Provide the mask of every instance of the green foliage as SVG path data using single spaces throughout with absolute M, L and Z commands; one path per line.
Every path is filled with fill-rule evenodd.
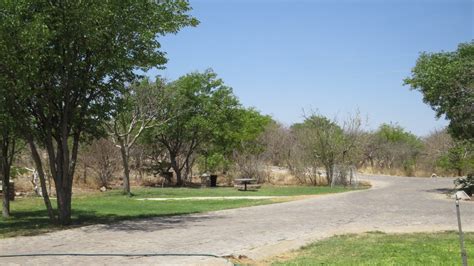
M 327 183 L 332 184 L 335 165 L 346 163 L 347 155 L 351 148 L 349 136 L 345 134 L 344 129 L 339 126 L 335 121 L 332 121 L 323 116 L 317 115 L 312 115 L 304 120 L 304 122 L 299 124 L 294 124 L 291 128 L 302 148 L 304 153 L 303 158 L 313 163 L 304 167 L 306 168 L 310 167 L 314 170 L 321 165 L 325 166 Z
M 29 170 L 28 170 L 23 167 L 12 166 L 11 169 L 11 173 L 10 173 L 12 178 L 16 178 L 18 177 L 26 174 L 29 173 Z
M 432 233 L 400 234 L 396 234 L 374 233 L 376 232 L 359 235 L 345 235 L 332 237 L 326 240 L 319 241 L 305 247 L 295 253 L 292 259 L 284 261 L 275 261 L 273 265 L 460 265 L 459 244 L 458 234 L 454 232 Z M 465 238 L 468 256 L 470 258 L 470 262 L 474 262 L 472 258 L 474 251 L 474 233 L 465 233 Z
M 457 187 L 465 191 L 468 195 L 472 196 L 474 192 L 474 174 L 470 173 L 467 177 L 461 177 L 455 180 L 454 183 Z
M 375 136 L 372 140 L 375 144 L 377 157 L 382 168 L 387 168 L 402 167 L 406 175 L 412 176 L 415 172 L 418 158 L 420 155 L 423 148 L 423 141 L 415 135 L 406 131 L 400 125 L 386 124 L 382 124 L 374 134 Z
M 168 33 L 176 33 L 181 27 L 197 25 L 197 20 L 186 13 L 190 10 L 188 2 L 180 0 L 172 1 L 125 0 L 109 1 L 53 1 L 37 0 L 0 1 L 0 76 L 2 92 L 11 96 L 16 118 L 22 122 L 24 137 L 35 140 L 47 149 L 50 172 L 56 185 L 60 223 L 66 224 L 70 222 L 72 182 L 79 144 L 82 135 L 99 136 L 102 132 L 102 122 L 109 118 L 117 106 L 117 98 L 126 90 L 126 85 L 137 78 L 136 69 L 143 70 L 164 65 L 166 60 L 158 38 Z M 36 169 L 43 169 L 39 164 Z
M 212 138 L 221 127 L 221 123 L 225 124 L 229 117 L 232 118 L 234 110 L 240 106 L 238 100 L 232 93 L 232 89 L 224 85 L 223 81 L 217 78 L 217 74 L 210 70 L 200 73 L 194 73 L 188 74 L 169 84 L 166 89 L 168 97 L 164 104 L 169 116 L 168 122 L 161 125 L 158 130 L 165 138 L 180 142 L 194 142 L 194 145 L 198 145 Z
M 437 163 L 438 166 L 447 171 L 456 171 L 456 174 L 460 176 L 469 171 L 474 171 L 474 144 L 470 142 L 464 141 L 458 141 L 447 151 L 447 153 L 443 154 L 438 158 Z
M 37 131 L 43 130 L 48 120 L 61 124 L 65 113 L 70 114 L 67 118 L 70 131 L 94 134 L 101 131 L 101 122 L 108 117 L 115 107 L 116 96 L 124 91 L 124 83 L 132 81 L 136 77 L 135 70 L 164 65 L 166 61 L 158 37 L 168 33 L 176 33 L 181 27 L 198 24 L 195 19 L 185 13 L 191 9 L 186 1 L 137 1 L 121 0 L 119 1 L 63 1 L 51 3 L 47 1 L 2 1 L 2 11 L 0 32 L 2 41 L 2 62 L 10 62 L 4 68 L 17 76 L 8 78 L 18 80 L 25 88 L 20 90 L 16 84 L 9 88 L 10 93 L 22 100 L 19 110 L 30 105 L 32 110 L 26 110 L 33 118 L 33 128 Z M 41 136 L 46 132 L 36 132 Z
M 382 124 L 376 133 L 380 140 L 390 143 L 399 144 L 405 143 L 411 147 L 418 149 L 422 148 L 423 144 L 421 140 L 415 135 L 409 132 L 405 131 L 405 129 L 398 125 L 388 124 Z
M 198 162 L 199 168 L 203 173 L 207 172 L 208 173 L 217 173 L 219 170 L 228 168 L 231 162 L 225 157 L 224 158 L 223 154 L 216 152 L 212 152 L 214 153 L 206 154 L 198 158 Z
M 427 103 L 436 111 L 438 117 L 445 115 L 450 121 L 449 129 L 451 134 L 455 137 L 461 139 L 474 139 L 474 51 L 474 41 L 466 43 L 459 44 L 457 51 L 451 52 L 429 53 L 422 53 L 412 71 L 412 76 L 404 80 L 406 84 L 411 85 L 411 88 L 419 91 L 423 94 L 424 100 Z
M 189 171 L 194 161 L 191 157 L 198 156 L 197 161 L 202 171 L 209 171 L 213 172 L 227 169 L 230 163 L 230 157 L 235 149 L 239 149 L 242 142 L 255 140 L 263 131 L 270 118 L 262 115 L 255 110 L 243 108 L 233 93 L 231 88 L 225 85 L 223 81 L 217 77 L 216 73 L 210 69 L 201 73 L 196 72 L 185 75 L 165 86 L 165 100 L 162 107 L 166 112 L 165 123 L 160 125 L 144 138 L 146 143 L 160 143 L 167 151 L 174 169 L 179 175 L 181 170 Z
M 344 133 L 342 128 L 333 121 L 330 120 L 326 117 L 317 115 L 313 115 L 305 119 L 303 123 L 294 124 L 291 128 L 299 138 L 304 141 L 304 146 L 312 153 L 315 160 L 335 160 L 335 157 L 342 153 L 342 145 L 344 141 Z
M 254 154 L 262 153 L 265 149 L 264 144 L 259 141 L 259 139 L 266 127 L 273 120 L 268 116 L 263 115 L 253 109 L 248 109 L 240 107 L 234 110 L 234 112 L 223 121 L 217 129 L 214 137 L 205 148 L 204 153 L 215 154 L 228 160 L 232 153 L 236 151 Z
M 404 161 L 403 162 L 403 169 L 406 175 L 409 176 L 413 176 L 415 175 L 416 161 L 414 158 L 410 158 Z
M 172 167 L 178 179 L 178 185 L 182 185 L 182 170 L 186 179 L 194 162 L 194 155 L 201 153 L 207 156 L 212 155 L 211 151 L 205 149 L 218 139 L 225 143 L 229 142 L 228 130 L 238 117 L 237 112 L 241 107 L 231 88 L 225 85 L 223 81 L 217 77 L 216 73 L 209 69 L 202 73 L 194 72 L 181 77 L 177 80 L 166 85 L 164 94 L 166 98 L 162 103 L 162 109 L 166 111 L 162 119 L 166 123 L 160 123 L 146 139 L 149 143 L 159 143 L 167 152 Z

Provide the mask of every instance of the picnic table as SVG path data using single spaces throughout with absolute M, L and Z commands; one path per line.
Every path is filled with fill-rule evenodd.
M 248 185 L 252 185 L 252 183 L 256 182 L 256 179 L 248 178 L 241 178 L 239 179 L 235 179 L 234 181 L 244 186 L 244 191 L 247 191 L 247 187 Z M 260 186 L 256 185 L 255 188 L 257 188 Z

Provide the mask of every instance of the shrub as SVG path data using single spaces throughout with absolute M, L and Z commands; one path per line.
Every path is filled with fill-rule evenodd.
M 468 177 L 463 177 L 457 178 L 454 182 L 455 186 L 463 190 L 470 196 L 472 196 L 474 191 L 474 173 L 471 173 L 466 176 Z

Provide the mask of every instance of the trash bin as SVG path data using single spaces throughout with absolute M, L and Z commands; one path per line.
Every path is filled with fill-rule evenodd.
M 205 173 L 201 175 L 201 187 L 204 188 L 209 187 L 210 185 L 210 175 L 207 173 Z
M 217 187 L 217 175 L 210 175 L 210 187 Z

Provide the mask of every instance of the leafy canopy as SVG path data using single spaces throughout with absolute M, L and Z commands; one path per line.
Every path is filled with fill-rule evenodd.
M 420 91 L 423 95 L 424 101 L 430 105 L 435 110 L 438 117 L 445 115 L 450 121 L 449 129 L 451 134 L 455 137 L 461 139 L 474 139 L 474 41 L 466 43 L 459 44 L 457 51 L 451 52 L 429 53 L 422 53 L 412 71 L 412 76 L 405 79 L 405 84 L 410 85 L 412 89 Z

